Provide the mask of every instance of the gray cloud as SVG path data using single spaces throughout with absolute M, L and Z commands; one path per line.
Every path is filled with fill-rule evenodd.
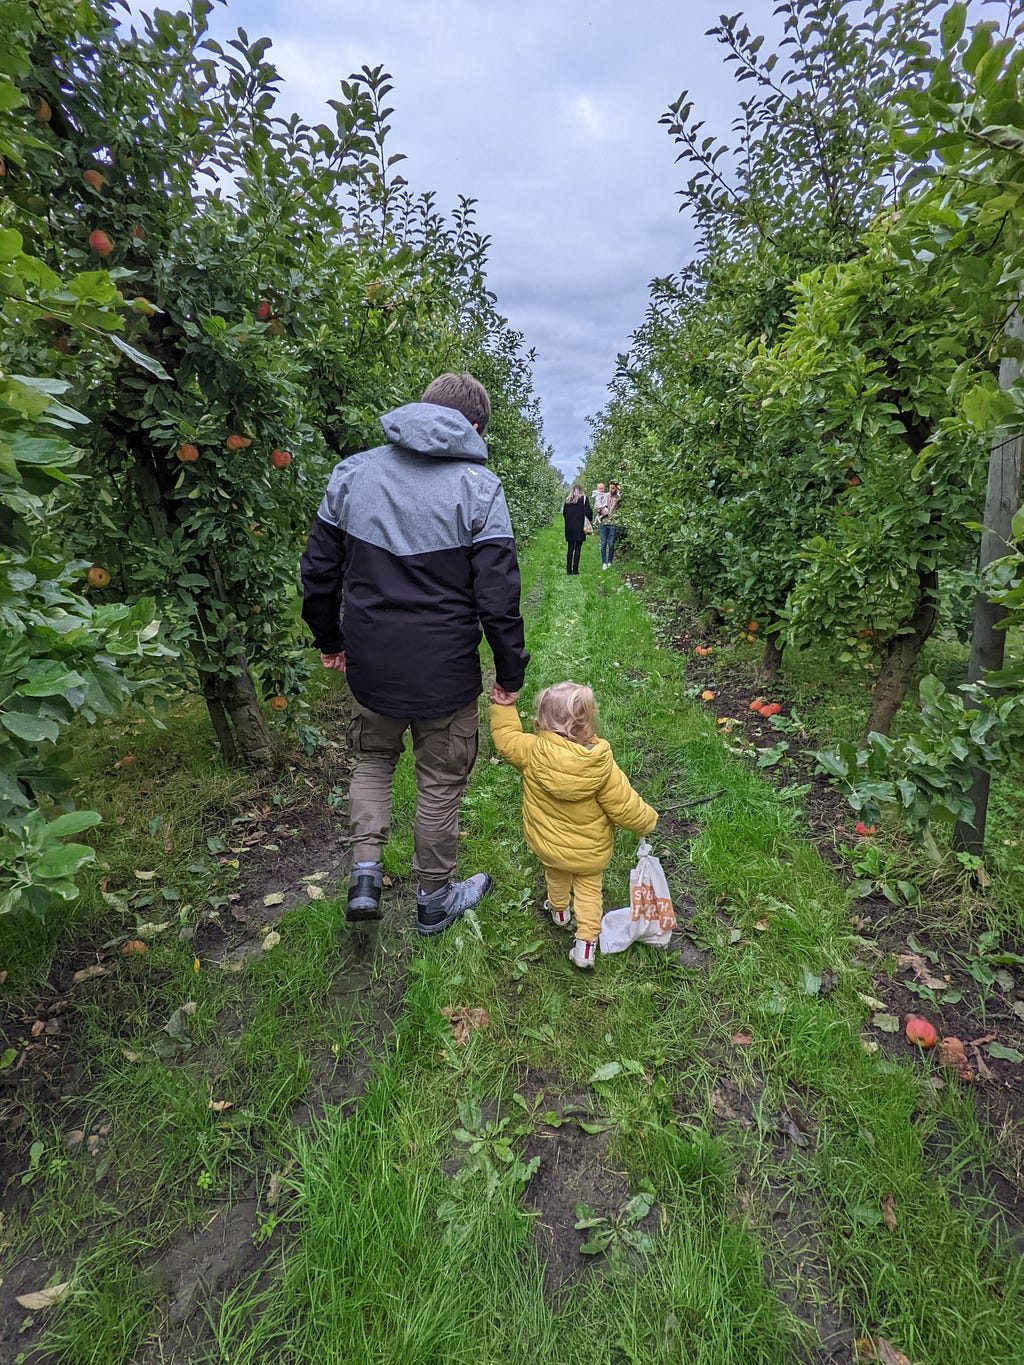
M 311 0 L 300 7 L 284 7 L 261 0 L 232 0 L 211 17 L 219 35 L 240 26 L 273 38 L 275 60 L 285 80 L 282 104 L 314 119 L 343 79 L 363 65 L 383 65 L 395 79 L 392 148 L 408 155 L 403 171 L 414 189 L 434 189 L 443 208 L 463 194 L 479 200 L 478 225 L 492 240 L 488 277 L 502 311 L 536 351 L 535 382 L 556 461 L 567 474 L 578 467 L 588 442 L 586 416 L 602 406 L 617 356 L 642 318 L 650 279 L 678 268 L 692 255 L 692 238 L 675 193 L 683 179 L 670 138 L 657 119 L 686 87 L 715 128 L 725 130 L 735 109 L 735 86 L 714 42 L 703 34 L 719 18 L 720 0 L 622 5 L 619 0 L 522 0 L 516 7 L 473 0 L 348 0 Z M 744 7 L 753 26 L 772 27 L 773 0 L 753 0 Z

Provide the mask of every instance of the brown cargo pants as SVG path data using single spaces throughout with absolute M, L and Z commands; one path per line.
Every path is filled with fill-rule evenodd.
M 478 704 L 476 699 L 452 715 L 434 720 L 399 719 L 379 715 L 364 707 L 353 697 L 347 743 L 357 758 L 350 785 L 350 827 L 354 861 L 379 861 L 389 830 L 392 800 L 392 778 L 403 750 L 406 729 L 411 731 L 417 788 L 413 868 L 424 891 L 435 890 L 454 878 L 457 858 L 459 807 L 478 753 Z

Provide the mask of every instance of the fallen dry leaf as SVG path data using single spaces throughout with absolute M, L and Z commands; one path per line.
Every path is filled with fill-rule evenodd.
M 282 892 L 267 893 L 263 898 L 263 905 L 270 907 L 282 904 L 285 898 Z
M 130 955 L 135 954 L 140 955 L 144 954 L 148 951 L 148 947 L 146 943 L 140 940 L 132 940 L 125 943 L 122 947 L 121 951 L 123 955 Z
M 883 1337 L 864 1337 L 857 1340 L 855 1344 L 856 1360 L 864 1365 L 874 1361 L 882 1365 L 911 1365 L 910 1360 Z
M 135 761 L 135 756 L 129 752 L 113 764 L 114 768 L 118 769 Z
M 85 1135 L 83 1130 L 71 1130 L 64 1135 L 63 1140 L 64 1146 L 69 1150 L 74 1150 L 84 1141 Z
M 949 984 L 948 979 L 934 974 L 925 960 L 921 955 L 913 953 L 904 953 L 897 956 L 898 965 L 901 970 L 912 970 L 916 979 L 927 988 L 933 990 L 944 990 Z
M 281 943 L 281 936 L 279 932 L 275 931 L 270 931 L 264 938 L 262 944 L 263 951 L 267 952 L 271 950 Z
M 229 1109 L 233 1108 L 233 1101 L 227 1100 L 218 1100 L 216 1101 L 211 1099 L 208 1103 L 208 1109 L 216 1113 L 222 1113 Z
M 442 1016 L 451 1022 L 453 1041 L 459 1046 L 463 1046 L 468 1042 L 471 1031 L 488 1027 L 490 1020 L 488 1012 L 481 1007 L 446 1007 L 441 1010 Z
M 892 1231 L 896 1231 L 897 1221 L 894 1209 L 894 1196 L 890 1191 L 881 1202 L 883 1220 L 888 1228 Z
M 732 1035 L 731 1040 L 735 1046 L 746 1046 L 752 1044 L 753 1040 L 753 1034 L 747 1030 L 739 1030 Z
M 981 1046 L 994 1040 L 995 1035 L 989 1034 L 966 1045 L 973 1055 L 979 1076 L 985 1081 L 992 1080 L 992 1071 L 988 1066 L 981 1052 Z
M 81 984 L 88 980 L 101 976 L 107 973 L 108 969 L 105 965 L 97 963 L 78 971 L 73 975 L 72 980 L 73 985 Z
M 888 1011 L 888 1006 L 882 1001 L 872 996 L 858 992 L 859 999 L 873 1012 L 884 1012 Z
M 154 880 L 156 876 L 155 871 L 142 870 L 134 869 L 134 875 L 137 880 L 144 882 L 148 882 Z
M 319 900 L 325 898 L 325 892 L 323 888 L 316 884 L 311 883 L 306 885 L 306 891 L 310 900 Z
M 754 929 L 763 932 L 768 930 L 770 927 L 770 920 L 767 918 L 761 918 L 755 922 Z
M 960 1078 L 966 1081 L 974 1080 L 974 1074 L 969 1064 L 964 1045 L 959 1038 L 950 1036 L 942 1039 L 939 1045 L 939 1063 L 941 1067 L 955 1069 Z
M 45 1022 L 41 1020 L 38 1020 L 32 1024 L 31 1031 L 31 1038 L 37 1038 L 42 1035 L 45 1027 Z
M 3 985 L 6 981 L 8 973 L 7 969 L 0 971 L 0 985 Z
M 16 1301 L 21 1307 L 35 1311 L 45 1309 L 59 1302 L 69 1290 L 71 1281 L 67 1281 L 40 1291 L 16 1297 Z

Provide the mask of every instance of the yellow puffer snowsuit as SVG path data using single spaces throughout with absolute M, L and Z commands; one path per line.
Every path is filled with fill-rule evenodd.
M 528 845 L 546 866 L 582 874 L 602 872 L 611 860 L 615 825 L 643 835 L 653 831 L 659 814 L 638 795 L 615 762 L 607 741 L 597 738 L 590 749 L 552 732 L 524 733 L 516 707 L 491 704 L 489 714 L 492 737 L 500 753 L 523 773 L 523 829 Z

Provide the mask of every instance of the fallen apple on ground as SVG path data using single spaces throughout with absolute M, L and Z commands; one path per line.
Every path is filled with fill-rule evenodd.
M 935 1046 L 938 1040 L 937 1032 L 928 1020 L 921 1016 L 908 1014 L 905 1019 L 905 1033 L 908 1040 L 923 1049 L 929 1049 Z

